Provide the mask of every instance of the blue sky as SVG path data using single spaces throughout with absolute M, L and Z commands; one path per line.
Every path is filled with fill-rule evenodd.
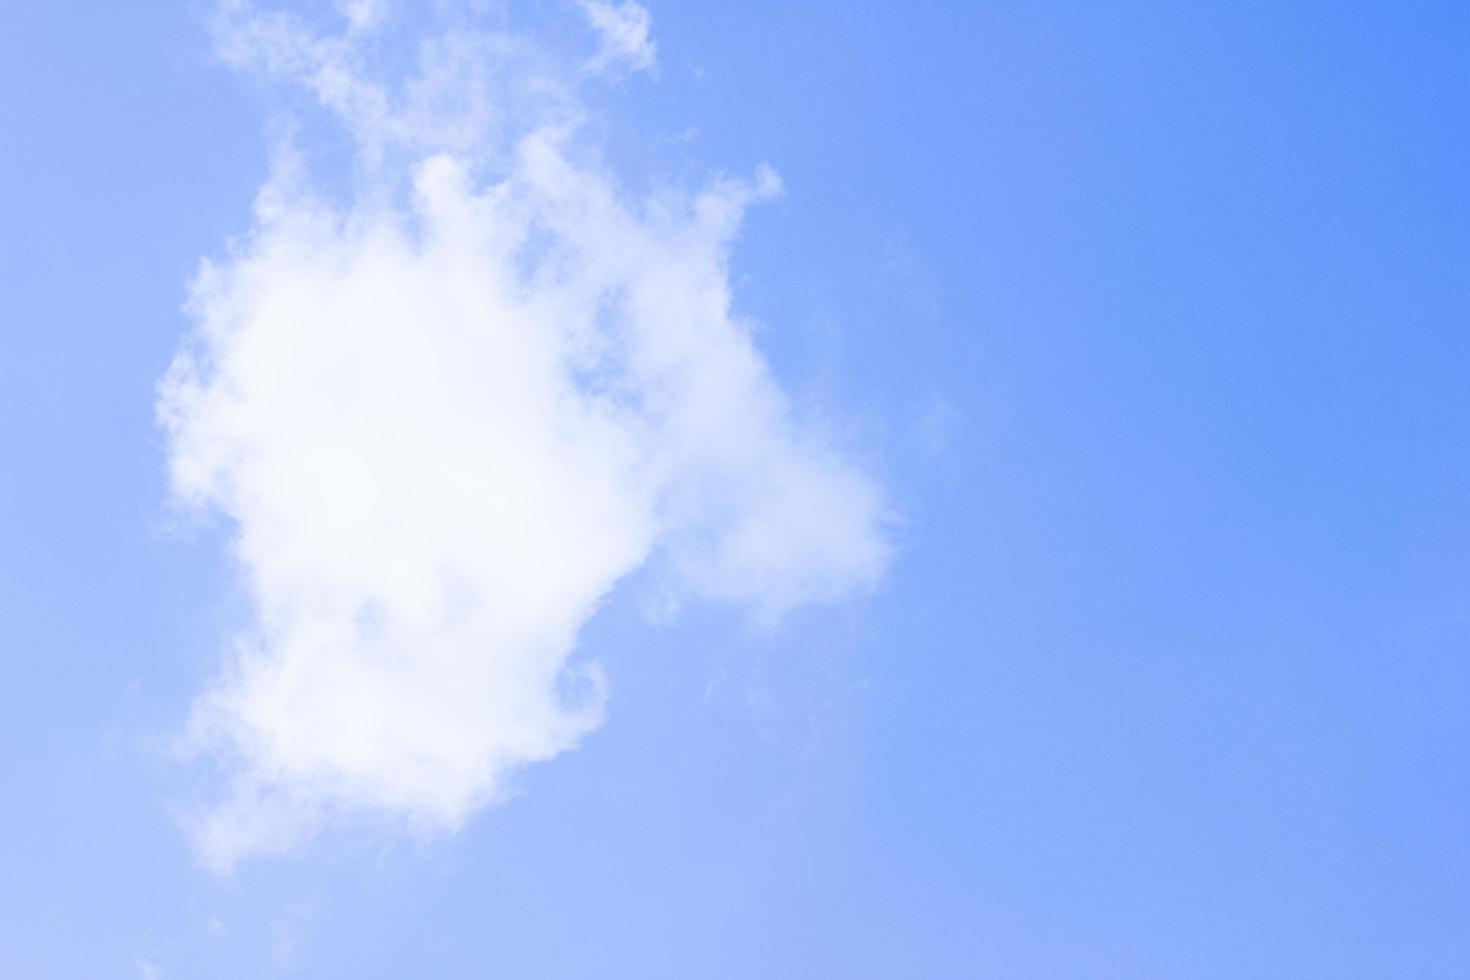
M 1470 974 L 1470 661 L 1470 375 L 1466 13 L 1455 4 L 648 4 L 657 69 L 566 4 L 524 3 L 487 17 L 560 65 L 581 123 L 564 159 L 625 205 L 596 227 L 534 191 L 545 170 L 514 170 L 569 276 L 545 296 L 635 297 L 609 324 L 652 324 L 684 281 L 728 284 L 731 306 L 670 375 L 684 419 L 753 335 L 768 387 L 736 388 L 717 434 L 592 413 L 582 421 L 665 469 L 608 481 L 608 511 L 574 514 L 608 472 L 564 451 L 498 457 L 489 474 L 574 471 L 595 476 L 533 533 L 571 534 L 599 559 L 548 546 L 547 619 L 525 627 L 541 651 L 601 668 L 608 690 L 598 718 L 567 729 L 520 669 L 464 681 L 472 705 L 512 689 L 540 707 L 527 744 L 470 711 L 452 737 L 368 728 L 375 760 L 406 744 L 431 761 L 383 771 L 278 720 L 264 686 L 228 682 L 238 637 L 255 638 L 266 663 L 320 663 L 317 645 L 271 622 L 335 623 L 299 594 L 365 568 L 311 530 L 374 495 L 213 497 L 192 513 L 169 480 L 192 444 L 239 449 L 193 414 L 174 432 L 157 422 L 160 380 L 189 335 L 212 316 L 255 338 L 251 286 L 300 269 L 328 312 L 364 280 L 397 289 L 391 260 L 362 279 L 332 279 L 359 252 L 343 230 L 296 254 L 251 209 L 294 133 L 311 193 L 282 193 L 288 218 L 318 199 L 371 225 L 374 188 L 406 215 L 411 166 L 447 149 L 482 189 L 509 173 L 499 122 L 455 142 L 417 116 L 387 137 L 386 164 L 363 163 L 377 119 L 336 120 L 291 81 L 223 60 L 209 5 L 59 3 L 10 11 L 0 46 L 0 704 L 0 973 L 22 977 L 1458 977 Z M 316 405 L 249 396 L 252 458 L 286 459 L 293 434 L 355 465 L 372 398 L 314 429 Z M 408 634 L 404 689 L 438 690 L 478 655 L 473 642 L 424 675 L 414 581 L 364 579 L 382 604 L 352 620 L 353 638 Z M 342 359 L 372 391 L 396 349 L 411 363 L 431 341 L 383 313 L 378 361 Z M 409 525 L 457 562 L 484 554 L 451 503 Z M 748 211 L 735 237 L 687 221 L 688 199 L 713 186 Z M 357 711 L 349 668 L 302 690 L 307 717 Z M 374 69 L 395 78 L 424 23 L 393 13 Z M 287 376 L 358 350 L 301 343 L 265 359 Z M 229 480 L 267 487 L 335 486 L 341 466 L 283 480 L 238 463 Z M 512 431 L 523 415 L 492 401 L 465 415 L 473 438 Z M 467 780 L 444 775 L 461 745 L 509 763 Z M 269 530 L 305 512 L 304 558 L 286 561 Z M 199 301 L 201 256 L 239 289 Z M 505 576 L 493 547 L 464 594 Z M 755 552 L 724 549 L 734 529 L 766 529 Z M 312 29 L 340 30 L 329 4 L 301 8 Z M 461 258 L 405 231 L 406 255 Z M 650 196 L 673 202 L 667 227 L 637 209 Z M 433 390 L 406 385 L 382 405 L 420 405 Z M 328 340 L 359 320 L 301 319 Z M 532 76 L 492 64 L 498 94 Z M 375 550 L 387 575 L 418 555 Z M 781 194 L 762 197 L 762 163 L 779 173 Z M 536 123 L 566 108 L 516 103 Z M 843 507 L 780 509 L 813 494 Z M 270 803 L 228 807 L 243 785 Z

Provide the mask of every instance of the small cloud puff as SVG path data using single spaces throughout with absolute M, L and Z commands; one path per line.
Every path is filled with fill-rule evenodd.
M 580 0 L 580 5 L 588 21 L 599 36 L 601 45 L 598 52 L 586 67 L 591 73 L 601 73 L 620 68 L 653 73 L 656 69 L 656 43 L 650 38 L 651 19 L 648 10 L 634 0 L 613 3 L 608 0 Z

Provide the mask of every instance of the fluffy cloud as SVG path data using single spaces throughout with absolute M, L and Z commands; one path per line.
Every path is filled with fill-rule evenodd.
M 586 58 L 560 57 L 521 38 L 455 23 L 422 45 L 422 68 L 397 81 L 369 71 L 389 11 L 360 1 L 344 5 L 336 32 L 232 2 L 221 9 L 221 49 L 229 58 L 306 89 L 345 126 L 357 145 L 353 195 L 344 204 L 286 151 L 258 197 L 254 226 L 218 262 L 206 262 L 191 288 L 192 333 L 159 387 L 159 417 L 167 435 L 173 492 L 184 506 L 223 514 L 233 526 L 233 555 L 253 607 L 253 623 L 232 641 L 228 669 L 195 703 L 188 742 L 222 762 L 228 783 L 222 798 L 192 821 L 201 857 L 220 870 L 251 854 L 287 851 L 333 820 L 367 814 L 425 832 L 452 829 L 504 792 L 511 771 L 570 749 L 602 720 L 606 683 L 592 661 L 568 661 L 583 625 L 619 580 L 650 562 L 673 599 L 708 598 L 742 604 L 761 617 L 870 589 L 887 561 L 881 489 L 820 432 L 800 423 L 731 306 L 727 254 L 747 206 L 780 192 L 774 172 L 716 181 L 694 196 L 665 191 L 630 202 L 581 141 L 574 85 Z M 653 57 L 643 8 L 585 2 L 602 46 L 635 65 Z

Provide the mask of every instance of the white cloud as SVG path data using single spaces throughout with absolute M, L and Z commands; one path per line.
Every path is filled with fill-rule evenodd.
M 223 799 L 193 821 L 200 856 L 219 870 L 248 855 L 290 850 L 332 820 L 368 814 L 425 832 L 457 828 L 475 809 L 504 795 L 511 771 L 570 749 L 602 720 L 606 682 L 591 660 L 570 661 L 581 628 L 618 581 L 651 561 L 669 597 L 730 600 L 763 617 L 872 588 L 887 561 L 882 495 L 874 481 L 793 411 L 731 306 L 727 254 L 747 206 L 780 192 L 776 175 L 765 167 L 750 180 L 719 179 L 692 198 L 669 191 L 632 203 L 580 145 L 571 86 L 555 81 L 558 61 L 522 40 L 457 27 L 424 45 L 429 67 L 396 85 L 371 75 L 363 49 L 382 13 L 360 2 L 339 35 L 230 3 L 220 45 L 231 57 L 307 87 L 358 139 L 361 184 L 350 204 L 334 203 L 288 152 L 258 197 L 254 227 L 219 262 L 205 263 L 190 291 L 194 331 L 159 387 L 174 494 L 186 506 L 223 513 L 234 526 L 233 553 L 254 608 L 254 623 L 234 639 L 228 669 L 195 704 L 188 741 L 222 761 L 229 783 Z M 511 77 L 507 97 L 533 90 L 544 96 L 509 108 L 493 103 L 488 85 L 449 107 L 430 93 L 446 79 Z
M 599 51 L 586 67 L 593 72 L 603 72 L 622 66 L 638 71 L 653 72 L 656 68 L 656 43 L 650 38 L 651 21 L 648 10 L 634 0 L 613 3 L 608 0 L 578 0 L 589 23 L 599 35 L 601 43 Z

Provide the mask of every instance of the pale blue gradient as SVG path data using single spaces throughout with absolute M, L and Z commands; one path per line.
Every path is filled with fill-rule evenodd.
M 629 80 L 595 104 L 627 184 L 775 165 L 788 193 L 753 213 L 735 256 L 739 308 L 765 323 L 760 341 L 789 388 L 835 406 L 880 468 L 904 517 L 898 559 L 873 600 L 799 614 L 770 634 L 707 607 L 652 629 L 630 581 L 590 626 L 581 649 L 604 662 L 613 687 L 609 720 L 579 751 L 523 773 L 520 796 L 431 845 L 327 835 L 295 859 L 253 861 L 225 880 L 199 870 L 172 815 L 204 791 L 165 751 L 241 612 L 215 530 L 180 538 L 169 515 L 151 390 L 186 326 L 178 307 L 197 261 L 243 230 L 267 161 L 261 92 L 211 60 L 201 5 L 14 3 L 0 19 L 0 977 L 532 977 L 1456 978 L 1470 976 L 1470 65 L 1470 10 L 1458 3 L 651 4 L 661 77 Z

